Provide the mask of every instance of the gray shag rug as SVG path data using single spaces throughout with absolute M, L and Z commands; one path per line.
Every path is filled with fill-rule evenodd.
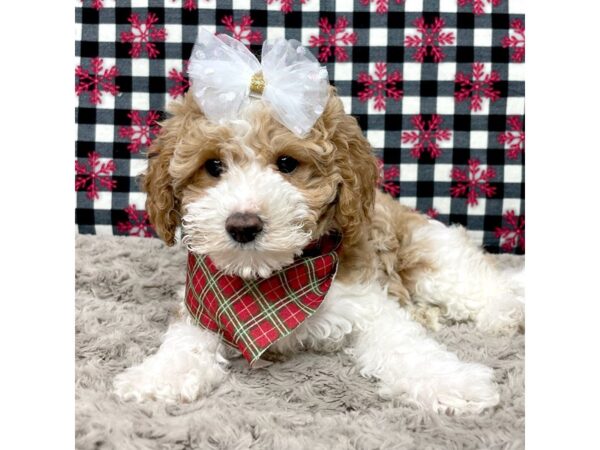
M 362 378 L 354 369 L 347 355 L 303 353 L 287 361 L 251 371 L 242 358 L 232 361 L 229 380 L 207 397 L 190 404 L 166 405 L 157 401 L 140 404 L 120 402 L 111 392 L 112 379 L 120 372 L 155 352 L 178 304 L 177 294 L 185 279 L 185 252 L 183 248 L 168 248 L 156 239 L 79 235 L 76 239 L 76 443 L 78 449 L 359 449 L 511 449 L 524 447 L 524 336 L 500 337 L 482 334 L 469 325 L 458 324 L 432 334 L 464 360 L 480 362 L 493 367 L 501 395 L 500 405 L 477 416 L 452 416 L 428 414 L 403 404 L 380 400 L 376 393 L 376 382 Z M 523 265 L 523 257 L 502 256 L 502 262 L 508 265 Z

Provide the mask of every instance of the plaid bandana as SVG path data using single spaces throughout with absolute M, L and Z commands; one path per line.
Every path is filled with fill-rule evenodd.
M 252 364 L 276 341 L 288 335 L 319 308 L 329 290 L 337 269 L 341 236 L 335 233 L 326 235 L 318 241 L 311 243 L 291 265 L 266 278 L 254 280 L 245 280 L 238 276 L 225 274 L 216 268 L 208 256 L 197 256 L 189 251 L 188 259 L 185 302 L 188 310 L 197 324 L 204 328 L 220 334 L 229 345 L 240 350 L 245 359 Z

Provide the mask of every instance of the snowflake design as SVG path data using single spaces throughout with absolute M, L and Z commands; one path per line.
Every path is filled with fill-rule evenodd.
M 514 50 L 511 59 L 515 62 L 523 62 L 525 58 L 525 28 L 522 20 L 518 19 L 514 19 L 511 23 L 511 28 L 514 34 L 506 36 L 502 39 L 502 48 L 513 48 Z
M 91 7 L 99 11 L 99 10 L 103 8 L 103 0 L 92 0 L 91 3 Z M 81 3 L 85 2 L 83 1 L 85 0 L 81 0 Z
M 155 58 L 161 53 L 157 50 L 156 45 L 153 41 L 165 41 L 168 32 L 163 28 L 158 28 L 154 25 L 159 21 L 157 14 L 149 13 L 144 21 L 140 21 L 139 15 L 134 13 L 127 19 L 131 24 L 131 31 L 121 33 L 121 42 L 132 44 L 129 55 L 133 57 L 139 57 L 144 50 L 147 53 L 149 58 Z
M 485 4 L 486 0 L 458 0 L 458 5 L 462 7 L 472 3 L 472 12 L 476 15 L 481 15 L 485 13 Z M 499 6 L 502 0 L 487 0 L 487 3 L 491 3 L 494 6 Z
M 141 147 L 147 147 L 151 145 L 153 137 L 157 135 L 160 129 L 156 121 L 160 118 L 159 112 L 149 111 L 145 117 L 141 115 L 139 111 L 132 110 L 128 115 L 131 120 L 131 125 L 128 127 L 120 127 L 119 132 L 120 137 L 129 139 L 130 143 L 127 147 L 131 153 L 138 153 Z
M 251 31 L 251 25 L 253 21 L 250 16 L 243 16 L 239 23 L 234 22 L 233 16 L 226 16 L 222 18 L 221 22 L 232 35 L 232 37 L 247 45 L 260 43 L 263 39 L 262 34 L 258 31 Z
M 104 163 L 100 163 L 99 156 L 95 151 L 88 154 L 88 160 L 87 165 L 83 164 L 78 161 L 75 162 L 76 178 L 75 187 L 76 191 L 87 190 L 86 196 L 91 200 L 99 198 L 98 189 L 99 185 L 109 190 L 113 190 L 116 186 L 116 181 L 111 179 L 111 175 L 115 169 L 115 164 L 113 160 Z
M 198 0 L 183 0 L 183 6 L 186 10 L 190 11 L 198 9 Z M 210 2 L 210 0 L 205 0 L 206 4 Z M 179 0 L 177 0 L 172 0 L 172 2 L 175 2 Z
M 294 0 L 267 0 L 267 4 L 270 5 L 276 2 L 278 2 L 281 4 L 280 9 L 281 12 L 285 14 L 289 13 L 293 11 L 293 6 Z M 307 3 L 308 0 L 300 0 L 300 3 L 303 4 Z
M 326 62 L 333 53 L 338 61 L 343 62 L 348 60 L 348 55 L 344 47 L 356 44 L 357 40 L 357 36 L 356 32 L 348 32 L 346 29 L 349 23 L 346 17 L 339 17 L 333 26 L 325 16 L 319 19 L 318 25 L 321 31 L 318 36 L 311 36 L 308 44 L 312 47 L 320 47 L 318 58 L 320 62 Z
M 509 146 L 507 154 L 508 159 L 514 160 L 518 159 L 520 153 L 525 152 L 525 133 L 523 130 L 523 124 L 521 120 L 518 116 L 512 116 L 507 119 L 507 122 L 511 129 L 511 131 L 506 131 L 498 136 L 498 143 Z
M 118 94 L 119 88 L 115 83 L 115 79 L 118 75 L 118 71 L 115 65 L 107 69 L 103 69 L 103 59 L 96 57 L 91 60 L 91 71 L 83 68 L 80 64 L 76 67 L 75 74 L 79 78 L 79 82 L 76 87 L 76 93 L 79 97 L 83 92 L 89 92 L 89 99 L 92 104 L 101 104 L 102 96 L 101 90 L 114 95 Z
M 389 8 L 389 0 L 361 0 L 361 4 L 364 6 L 368 6 L 371 3 L 375 2 L 376 8 L 376 12 L 379 14 L 383 14 L 388 12 Z M 400 4 L 404 3 L 404 0 L 395 0 L 395 4 Z
M 149 214 L 145 211 L 138 211 L 135 205 L 130 205 L 123 210 L 127 213 L 128 218 L 128 222 L 117 222 L 117 229 L 118 233 L 141 237 L 153 237 L 153 228 L 149 221 Z
M 392 72 L 389 76 L 387 73 L 387 64 L 383 62 L 377 62 L 375 65 L 375 78 L 370 74 L 363 72 L 359 73 L 358 82 L 364 84 L 364 89 L 358 93 L 359 100 L 366 103 L 370 98 L 375 98 L 374 107 L 375 110 L 382 111 L 386 109 L 386 97 L 391 98 L 397 102 L 403 95 L 403 91 L 396 87 L 396 83 L 402 82 L 402 75 L 397 71 Z
M 433 24 L 426 24 L 424 16 L 414 21 L 414 24 L 421 36 L 415 35 L 405 37 L 405 45 L 408 47 L 416 48 L 413 57 L 414 60 L 422 63 L 427 55 L 433 56 L 434 62 L 438 63 L 444 60 L 445 55 L 441 48 L 444 45 L 450 45 L 454 43 L 455 37 L 452 32 L 444 32 L 443 28 L 445 24 L 444 20 L 438 17 L 435 19 Z
M 514 210 L 508 210 L 503 216 L 504 221 L 507 223 L 507 227 L 496 227 L 495 236 L 501 240 L 501 248 L 506 252 L 511 252 L 518 247 L 524 252 L 525 250 L 525 215 L 517 217 Z
M 183 6 L 185 10 L 191 11 L 197 9 L 198 9 L 198 7 L 197 0 L 183 0 Z M 172 0 L 173 3 L 179 1 L 177 0 Z
M 501 80 L 499 74 L 493 70 L 488 74 L 484 72 L 484 63 L 473 63 L 472 75 L 467 75 L 461 72 L 456 73 L 455 82 L 460 84 L 460 90 L 454 94 L 457 102 L 461 102 L 471 97 L 470 108 L 473 111 L 478 111 L 482 109 L 483 98 L 488 98 L 492 103 L 500 98 L 500 91 L 496 89 L 493 84 Z
M 377 182 L 377 186 L 383 191 L 388 193 L 396 198 L 399 196 L 400 189 L 399 184 L 399 170 L 397 166 L 394 166 L 386 169 L 382 160 L 378 159 L 377 163 L 379 170 L 379 174 Z
M 436 220 L 439 215 L 439 213 L 435 208 L 431 207 L 426 211 L 426 215 L 431 218 Z
M 171 87 L 168 92 L 174 99 L 181 95 L 182 96 L 188 90 L 191 85 L 191 83 L 187 77 L 186 79 L 185 73 L 189 64 L 189 60 L 184 63 L 184 67 L 182 71 L 178 71 L 176 68 L 172 68 L 168 74 L 168 78 L 176 83 Z
M 496 188 L 490 185 L 488 181 L 496 176 L 496 172 L 491 168 L 484 169 L 480 168 L 480 161 L 475 159 L 470 159 L 468 162 L 468 171 L 454 167 L 451 172 L 451 178 L 458 183 L 450 188 L 450 193 L 452 197 L 462 197 L 466 196 L 468 205 L 474 206 L 478 205 L 478 197 L 484 195 L 491 198 L 496 192 Z
M 412 117 L 411 121 L 416 130 L 402 132 L 401 141 L 405 144 L 414 144 L 410 152 L 411 156 L 418 159 L 424 151 L 428 151 L 432 159 L 434 159 L 441 155 L 442 151 L 437 141 L 448 141 L 451 137 L 451 132 L 446 129 L 441 129 L 442 119 L 440 115 L 432 115 L 431 119 L 426 122 L 420 114 Z

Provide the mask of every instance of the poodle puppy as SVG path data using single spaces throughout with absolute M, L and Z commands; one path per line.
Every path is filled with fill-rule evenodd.
M 462 361 L 427 334 L 426 328 L 459 321 L 473 321 L 480 330 L 492 333 L 513 333 L 524 326 L 522 272 L 502 272 L 490 256 L 472 242 L 461 226 L 448 227 L 402 205 L 376 188 L 379 171 L 373 151 L 354 117 L 346 113 L 335 89 L 327 84 L 326 103 L 310 130 L 303 137 L 285 125 L 272 106 L 256 97 L 244 103 L 236 116 L 225 121 L 209 120 L 194 91 L 170 106 L 171 116 L 162 123 L 161 133 L 151 146 L 142 185 L 147 193 L 146 208 L 157 233 L 169 245 L 174 245 L 179 226 L 190 254 L 207 255 L 219 271 L 247 280 L 265 278 L 289 266 L 309 244 L 335 230 L 341 237 L 337 272 L 321 305 L 291 332 L 268 347 L 270 356 L 289 357 L 302 350 L 338 351 L 343 349 L 351 354 L 361 375 L 379 380 L 381 397 L 402 400 L 436 412 L 477 413 L 498 403 L 499 396 L 492 369 L 478 363 Z M 191 401 L 208 394 L 227 377 L 228 360 L 240 354 L 225 343 L 220 335 L 201 326 L 183 307 L 180 316 L 171 324 L 157 353 L 117 376 L 114 385 L 116 394 L 125 400 Z

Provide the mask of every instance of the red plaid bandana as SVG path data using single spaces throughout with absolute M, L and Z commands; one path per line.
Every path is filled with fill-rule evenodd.
M 289 266 L 264 279 L 245 280 L 238 276 L 225 274 L 218 270 L 208 256 L 197 256 L 189 251 L 188 259 L 185 302 L 188 310 L 199 326 L 220 334 L 228 344 L 240 350 L 243 355 L 252 365 L 270 345 L 289 334 L 319 308 L 329 290 L 337 269 L 339 248 L 342 237 L 337 233 L 327 235 L 307 247 L 302 254 Z

